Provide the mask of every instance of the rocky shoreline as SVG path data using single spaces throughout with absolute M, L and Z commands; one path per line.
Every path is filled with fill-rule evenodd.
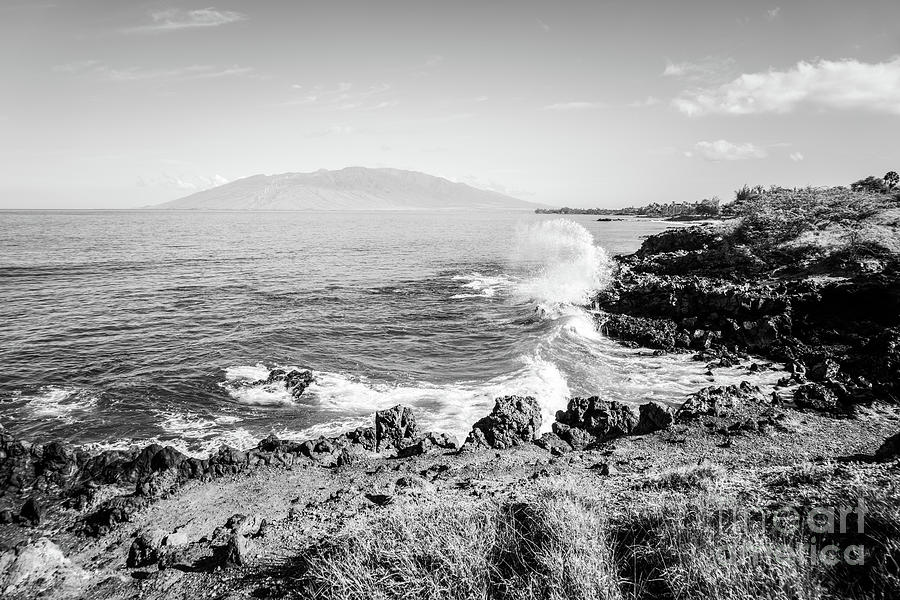
M 703 387 L 674 410 L 659 401 L 632 406 L 596 397 L 572 398 L 546 431 L 534 397 L 498 397 L 492 412 L 476 422 L 462 443 L 443 433 L 421 431 L 412 410 L 401 405 L 374 414 L 372 426 L 303 442 L 267 437 L 247 452 L 227 447 L 202 460 L 161 445 L 92 454 L 62 443 L 32 444 L 0 434 L 0 593 L 9 598 L 131 598 L 368 597 L 350 581 L 387 569 L 367 585 L 382 586 L 391 578 L 415 585 L 396 562 L 416 544 L 395 532 L 371 539 L 365 535 L 400 518 L 413 529 L 444 522 L 433 514 L 471 514 L 494 507 L 497 532 L 518 522 L 517 511 L 563 502 L 605 503 L 558 527 L 591 521 L 600 510 L 619 536 L 634 536 L 632 520 L 664 496 L 683 504 L 717 491 L 716 500 L 730 506 L 761 506 L 800 501 L 806 506 L 857 496 L 878 507 L 879 528 L 893 533 L 865 538 L 874 568 L 850 573 L 854 585 L 875 585 L 884 598 L 894 592 L 900 537 L 900 492 L 893 483 L 900 468 L 900 286 L 894 258 L 864 256 L 840 263 L 833 255 L 806 261 L 772 259 L 714 225 L 675 230 L 648 238 L 636 254 L 617 259 L 615 282 L 593 301 L 598 328 L 625 343 L 665 352 L 691 352 L 711 370 L 749 361 L 749 370 L 767 369 L 766 360 L 783 364 L 787 374 L 772 391 L 747 384 Z M 669 573 L 671 558 L 637 564 L 632 553 L 612 544 L 608 563 L 621 564 L 614 588 L 627 597 L 678 597 L 678 576 Z M 547 581 L 555 571 L 525 563 L 511 568 L 493 548 L 484 553 L 488 595 L 496 598 L 497 577 L 508 587 L 525 576 Z M 297 397 L 314 378 L 309 371 L 273 371 L 265 382 L 282 384 Z M 537 534 L 527 528 L 520 535 L 538 545 L 559 532 Z M 445 561 L 455 551 L 447 546 L 437 554 L 422 548 L 429 561 Z M 379 588 L 383 597 L 410 597 L 406 590 Z M 351 568 L 344 564 L 369 552 L 373 561 Z M 647 533 L 632 542 L 653 553 Z M 643 587 L 643 580 L 664 581 L 662 591 Z M 820 572 L 795 572 L 819 585 Z M 820 584 L 839 596 L 843 588 L 833 582 Z M 428 561 L 427 576 L 441 570 Z M 840 538 L 848 549 L 859 540 Z

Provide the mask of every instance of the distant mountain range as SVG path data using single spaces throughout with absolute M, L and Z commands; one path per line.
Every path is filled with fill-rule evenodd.
M 309 173 L 289 173 L 274 175 L 255 175 L 152 207 L 164 210 L 392 210 L 479 209 L 486 210 L 509 209 L 533 210 L 543 205 L 523 201 L 496 192 L 478 189 L 471 186 L 418 172 L 384 168 L 350 167 L 335 171 L 321 170 Z

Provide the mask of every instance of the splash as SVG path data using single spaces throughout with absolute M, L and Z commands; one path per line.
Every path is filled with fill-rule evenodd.
M 605 251 L 594 243 L 593 236 L 581 225 L 565 218 L 531 224 L 518 230 L 514 260 L 527 270 L 528 274 L 515 288 L 518 295 L 545 305 L 576 304 L 581 305 L 589 303 L 591 293 L 606 286 L 611 278 L 611 263 Z

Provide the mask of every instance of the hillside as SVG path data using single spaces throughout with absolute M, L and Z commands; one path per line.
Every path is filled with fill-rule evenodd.
M 419 172 L 382 168 L 350 167 L 335 171 L 321 170 L 309 173 L 289 173 L 273 175 L 255 175 L 153 207 L 168 210 L 418 210 L 429 209 L 515 209 L 532 210 L 538 205 L 526 202 L 495 192 L 483 190 Z

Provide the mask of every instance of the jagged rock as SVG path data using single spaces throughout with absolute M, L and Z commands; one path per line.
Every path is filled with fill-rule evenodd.
M 689 397 L 677 411 L 675 417 L 681 420 L 695 419 L 701 416 L 713 416 L 722 417 L 727 416 L 748 404 L 768 405 L 767 400 L 758 387 L 743 381 L 740 385 L 716 386 L 710 386 L 702 389 Z
M 587 431 L 578 427 L 573 427 L 555 421 L 552 425 L 553 433 L 559 437 L 563 442 L 569 445 L 571 449 L 580 450 L 586 448 L 597 442 L 597 438 Z
M 639 406 L 639 418 L 637 426 L 634 429 L 633 433 L 638 435 L 650 433 L 669 428 L 673 422 L 674 416 L 670 408 L 662 402 L 652 401 L 643 404 Z
M 36 526 L 40 524 L 44 516 L 44 509 L 41 503 L 35 498 L 28 498 L 21 508 L 19 515 L 22 521 L 32 526 Z
M 456 438 L 448 434 L 442 433 L 428 432 L 407 446 L 402 448 L 397 451 L 398 458 L 407 458 L 422 455 L 436 449 L 454 450 L 458 447 Z
M 566 411 L 557 411 L 556 417 L 557 423 L 586 431 L 600 441 L 604 441 L 612 438 L 631 434 L 638 422 L 638 415 L 634 408 L 630 405 L 614 401 L 607 401 L 595 396 L 587 398 L 578 397 L 570 399 Z M 575 447 L 579 447 L 566 436 L 572 436 L 571 432 L 555 426 L 554 431 Z
M 307 388 L 315 381 L 315 377 L 310 370 L 296 370 L 286 371 L 282 369 L 275 369 L 270 372 L 268 377 L 264 383 L 268 384 L 283 383 L 285 389 L 288 390 L 295 399 L 300 397 Z
M 411 409 L 402 405 L 398 405 L 386 410 L 376 411 L 375 416 L 375 431 L 376 451 L 381 452 L 388 449 L 400 449 L 413 442 L 419 435 L 419 429 L 414 415 Z
M 4 509 L 0 511 L 0 524 L 9 524 L 14 522 L 15 516 L 11 509 Z
M 840 365 L 834 360 L 830 358 L 824 358 L 824 359 L 812 365 L 807 372 L 807 377 L 814 382 L 825 382 L 833 380 L 837 375 L 840 369 Z
M 165 532 L 159 529 L 151 529 L 140 533 L 131 544 L 126 562 L 126 566 L 130 568 L 137 568 L 149 566 L 156 564 L 162 556 L 164 551 L 162 550 L 163 541 L 166 536 Z
M 496 399 L 492 412 L 475 423 L 465 443 L 470 444 L 500 449 L 508 448 L 532 441 L 540 428 L 541 420 L 541 409 L 534 397 L 510 396 Z
M 249 539 L 242 535 L 233 532 L 228 538 L 224 546 L 218 548 L 216 554 L 217 564 L 223 568 L 231 568 L 244 566 L 250 564 L 255 546 Z
M 598 319 L 598 329 L 603 333 L 611 337 L 638 343 L 645 347 L 669 351 L 688 348 L 691 344 L 691 336 L 671 320 L 621 314 L 606 314 Z
M 794 402 L 797 407 L 822 412 L 836 414 L 846 412 L 846 408 L 839 400 L 837 394 L 828 387 L 819 383 L 810 383 L 800 386 L 794 393 Z
M 556 433 L 550 432 L 546 432 L 538 439 L 534 443 L 538 446 L 550 452 L 555 455 L 560 455 L 572 451 L 573 446 Z

